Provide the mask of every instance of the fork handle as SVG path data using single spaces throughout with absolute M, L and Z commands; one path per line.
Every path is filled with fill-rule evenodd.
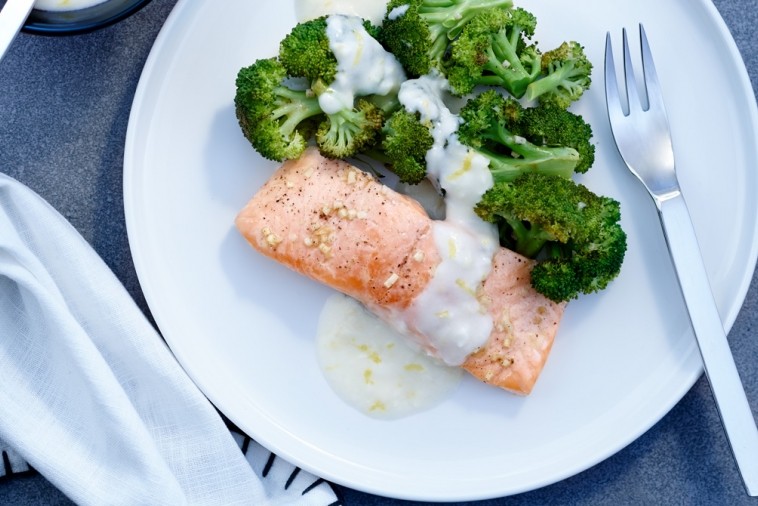
M 686 203 L 681 193 L 677 193 L 657 205 L 664 232 L 702 358 L 706 375 L 709 381 L 724 428 L 747 492 L 751 496 L 758 496 L 758 430 L 743 388 L 710 287 Z

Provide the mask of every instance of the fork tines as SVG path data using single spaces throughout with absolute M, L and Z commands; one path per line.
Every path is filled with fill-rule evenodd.
M 632 112 L 632 107 L 638 108 L 643 111 L 648 111 L 651 107 L 661 111 L 665 111 L 664 104 L 657 74 L 644 26 L 640 23 L 639 28 L 641 51 L 641 58 L 643 73 L 643 96 L 639 94 L 630 52 L 626 27 L 622 29 L 625 88 L 626 103 L 622 104 L 619 98 L 620 94 L 615 70 L 610 31 L 606 36 L 605 59 L 605 78 L 607 91 L 612 89 L 613 93 L 607 93 L 608 104 L 622 111 L 626 110 L 625 116 Z

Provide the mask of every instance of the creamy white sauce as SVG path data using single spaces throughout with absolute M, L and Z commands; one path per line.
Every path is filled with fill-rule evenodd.
M 399 418 L 433 407 L 447 397 L 458 386 L 463 370 L 443 365 L 421 351 L 411 348 L 406 337 L 394 331 L 350 297 L 340 294 L 336 294 L 328 299 L 321 313 L 318 329 L 317 344 L 319 363 L 326 379 L 336 394 L 347 403 L 367 415 L 377 418 Z
M 461 365 L 467 356 L 486 344 L 494 324 L 476 295 L 490 271 L 492 258 L 498 246 L 496 227 L 481 220 L 472 209 L 493 183 L 487 159 L 471 151 L 459 142 L 456 133 L 461 119 L 449 110 L 444 100 L 448 87 L 447 81 L 439 75 L 429 75 L 408 81 L 398 61 L 367 33 L 359 17 L 333 14 L 327 18 L 327 34 L 338 63 L 337 76 L 327 91 L 319 96 L 320 106 L 328 113 L 352 106 L 356 96 L 399 92 L 400 103 L 409 111 L 420 113 L 422 120 L 432 123 L 434 142 L 426 157 L 429 179 L 438 191 L 445 191 L 444 211 L 429 214 L 439 219 L 433 222 L 433 235 L 441 260 L 432 279 L 407 310 L 387 312 L 386 308 L 376 308 L 384 322 L 348 297 L 337 295 L 327 303 L 322 313 L 318 333 L 320 363 L 330 385 L 345 401 L 371 416 L 398 417 L 427 407 L 444 398 L 460 377 L 461 369 L 441 365 L 436 359 L 453 366 Z M 409 352 L 409 335 L 416 339 L 418 351 Z M 407 9 L 399 8 L 390 13 L 395 17 L 403 15 Z M 432 208 L 436 205 L 433 198 L 425 204 Z M 344 13 L 340 6 L 332 12 Z
M 410 6 L 407 4 L 405 4 L 394 8 L 387 14 L 387 18 L 394 21 L 395 20 L 402 16 L 406 13 Z
M 448 84 L 440 75 L 428 75 L 402 83 L 398 98 L 407 111 L 419 113 L 423 122 L 429 121 L 433 126 L 434 143 L 426 158 L 429 177 L 445 191 L 445 221 L 434 221 L 433 230 L 436 245 L 442 259 L 431 281 L 405 312 L 396 315 L 402 322 L 399 328 L 405 327 L 414 329 L 429 342 L 424 345 L 431 353 L 450 365 L 461 365 L 467 356 L 481 347 L 487 342 L 493 326 L 491 319 L 477 297 L 477 291 L 490 271 L 492 258 L 498 246 L 496 227 L 480 219 L 474 212 L 474 207 L 485 191 L 494 185 L 487 159 L 471 151 L 458 141 L 456 134 L 461 119 L 448 109 L 443 100 Z
M 370 21 L 375 25 L 381 25 L 386 11 L 387 0 L 295 0 L 295 11 L 298 22 L 302 22 L 322 16 L 334 14 L 341 14 L 357 16 Z
M 406 77 L 402 67 L 392 54 L 384 50 L 380 43 L 370 36 L 364 27 L 361 18 L 353 16 L 332 15 L 327 18 L 327 34 L 329 41 L 329 46 L 338 62 L 337 74 L 334 82 L 329 85 L 328 89 L 319 96 L 319 104 L 326 113 L 335 113 L 344 109 L 353 109 L 355 96 L 378 95 L 385 95 L 396 92 Z

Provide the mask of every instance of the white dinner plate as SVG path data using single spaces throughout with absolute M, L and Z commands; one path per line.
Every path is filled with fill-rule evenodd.
M 642 0 L 631 2 L 541 0 L 516 2 L 538 15 L 537 39 L 543 51 L 571 38 L 582 42 L 595 66 L 593 87 L 574 108 L 593 125 L 598 159 L 583 181 L 593 190 L 619 199 L 630 244 L 622 274 L 606 291 L 570 303 L 546 367 L 532 394 L 523 399 L 467 378 L 450 398 L 434 409 L 396 421 L 375 421 L 343 403 L 330 389 L 317 366 L 314 333 L 319 312 L 330 291 L 254 253 L 232 226 L 235 215 L 276 167 L 258 156 L 241 134 L 233 111 L 236 72 L 256 59 L 275 55 L 279 41 L 295 23 L 294 7 L 286 1 L 229 0 L 206 2 L 180 0 L 159 36 L 146 65 L 134 101 L 125 151 L 124 196 L 130 243 L 140 282 L 157 324 L 178 360 L 210 400 L 246 433 L 291 462 L 334 482 L 385 496 L 425 500 L 468 500 L 508 495 L 547 485 L 586 469 L 627 445 L 667 413 L 702 373 L 699 357 L 652 202 L 623 166 L 612 142 L 605 112 L 602 73 L 604 39 L 608 30 L 619 41 L 622 27 L 627 27 L 635 42 L 637 22 L 643 22 L 653 48 L 671 120 L 678 168 L 725 328 L 731 328 L 745 296 L 756 263 L 758 136 L 755 102 L 744 67 L 729 32 L 711 3 L 704 0 Z

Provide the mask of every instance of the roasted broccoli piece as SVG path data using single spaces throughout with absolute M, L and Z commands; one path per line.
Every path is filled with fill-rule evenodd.
M 452 43 L 450 60 L 445 63 L 445 71 L 454 94 L 461 96 L 469 93 L 478 85 L 500 86 L 518 99 L 525 94 L 528 85 L 539 77 L 541 70 L 541 55 L 535 45 L 527 45 L 527 40 L 533 36 L 536 25 L 536 16 L 521 8 L 510 10 L 491 9 L 477 15 L 464 28 L 459 38 Z
M 480 12 L 495 9 L 508 9 L 512 7 L 512 0 L 390 0 L 387 6 L 387 12 L 379 34 L 379 41 L 395 55 L 408 73 L 415 77 L 427 74 L 433 69 L 441 70 L 444 57 L 449 48 L 450 42 L 458 36 L 469 21 Z
M 431 131 L 431 126 L 421 122 L 419 113 L 408 112 L 404 109 L 399 109 L 386 122 L 383 129 L 383 138 L 381 146 L 384 156 L 384 161 L 388 168 L 396 174 L 401 182 L 412 184 L 418 184 L 426 177 L 427 173 L 425 156 L 427 152 L 431 149 L 434 142 Z
M 475 210 L 481 218 L 498 225 L 502 245 L 525 256 L 539 260 L 532 271 L 532 285 L 536 290 L 557 303 L 574 299 L 581 293 L 592 293 L 603 289 L 619 274 L 626 250 L 626 235 L 620 225 L 620 204 L 611 198 L 596 195 L 584 186 L 559 176 L 536 173 L 525 173 L 511 182 L 498 182 L 483 195 Z
M 529 138 L 524 136 L 527 130 L 523 107 L 514 98 L 506 98 L 494 90 L 488 90 L 467 102 L 460 112 L 462 123 L 457 132 L 460 142 L 489 159 L 489 168 L 496 182 L 509 181 L 526 172 L 537 172 L 556 175 L 569 178 L 582 161 L 579 152 L 571 146 L 551 143 L 543 144 L 543 138 Z M 579 134 L 585 132 L 578 132 L 575 144 L 579 142 Z M 539 115 L 535 115 L 539 121 L 543 121 Z
M 286 85 L 287 71 L 276 58 L 258 60 L 251 65 L 240 70 L 236 79 L 235 110 L 243 134 L 260 154 L 266 158 L 277 161 L 297 158 L 307 147 L 308 140 L 312 135 L 322 114 L 317 98 L 307 91 L 294 89 Z
M 338 70 L 338 62 L 330 47 L 330 43 L 327 31 L 327 22 L 328 16 L 323 16 L 297 24 L 280 43 L 279 50 L 279 58 L 290 76 L 303 77 L 314 83 L 319 80 L 328 85 L 334 81 Z M 368 21 L 364 20 L 363 25 L 369 35 L 374 38 L 378 36 L 379 28 L 374 26 Z
M 326 114 L 320 106 L 317 94 L 311 88 L 300 90 L 287 85 L 288 76 L 282 64 L 275 58 L 259 60 L 238 72 L 235 100 L 236 113 L 244 135 L 261 155 L 271 160 L 282 161 L 299 157 L 314 136 L 319 149 L 324 156 L 335 158 L 351 157 L 374 145 L 378 141 L 384 118 L 383 110 L 366 100 L 358 99 L 354 108 L 340 110 L 332 114 Z
M 326 32 L 327 26 L 327 18 L 323 16 L 312 20 L 297 24 L 291 31 L 280 43 L 279 54 L 279 59 L 289 75 L 306 78 L 311 82 L 321 79 L 327 85 L 334 81 L 337 71 L 338 62 L 329 45 L 329 39 Z
M 569 107 L 571 103 L 579 99 L 585 91 L 590 87 L 591 81 L 592 64 L 586 56 L 583 48 L 578 42 L 565 42 L 555 49 L 542 54 L 541 72 L 543 76 L 528 85 L 525 95 L 528 100 L 538 100 L 542 102 L 552 103 L 563 108 Z
M 541 103 L 535 107 L 521 107 L 514 100 L 507 109 L 509 112 L 508 125 L 513 133 L 527 139 L 534 144 L 545 146 L 565 146 L 575 149 L 579 155 L 579 161 L 574 169 L 575 173 L 586 173 L 593 164 L 595 159 L 595 147 L 591 140 L 593 133 L 592 128 L 582 117 L 552 103 Z

